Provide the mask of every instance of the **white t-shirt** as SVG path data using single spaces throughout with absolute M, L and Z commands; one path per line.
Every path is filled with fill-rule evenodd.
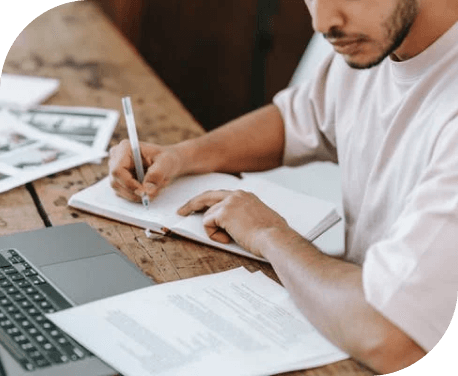
M 364 289 L 367 301 L 410 336 L 427 351 L 433 348 L 445 332 L 452 318 L 457 298 L 458 282 L 458 159 L 458 23 L 425 51 L 406 62 L 395 62 L 388 58 L 372 69 L 358 70 L 349 68 L 341 56 L 331 53 L 322 65 L 315 80 L 280 92 L 274 99 L 283 116 L 286 138 L 284 164 L 296 165 L 315 160 L 331 160 L 339 163 L 341 171 L 343 203 L 346 226 L 346 240 L 345 259 L 362 265 Z

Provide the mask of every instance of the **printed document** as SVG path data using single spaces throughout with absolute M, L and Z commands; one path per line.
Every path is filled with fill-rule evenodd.
M 191 375 L 208 376 L 270 375 L 282 372 L 319 366 L 344 359 L 349 357 L 323 337 L 304 317 L 295 306 L 288 293 L 284 288 L 260 272 L 252 273 L 243 268 L 157 285 L 80 306 L 48 315 L 50 319 L 95 354 L 125 376 L 187 376 Z

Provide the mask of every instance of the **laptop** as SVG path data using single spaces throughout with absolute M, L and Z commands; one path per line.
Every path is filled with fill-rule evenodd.
M 87 224 L 77 223 L 68 225 L 52 227 L 0 237 L 0 376 L 92 376 L 115 375 L 115 371 L 62 331 L 46 318 L 46 314 L 73 306 L 78 305 L 152 285 L 154 282 L 133 265 L 128 259 Z

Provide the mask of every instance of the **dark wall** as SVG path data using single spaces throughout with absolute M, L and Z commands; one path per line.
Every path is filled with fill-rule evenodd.
M 303 0 L 160 0 L 130 0 L 93 0 L 100 3 L 118 26 L 134 43 L 148 62 L 194 116 L 206 129 L 210 129 L 271 101 L 274 94 L 287 85 L 312 34 L 310 18 Z

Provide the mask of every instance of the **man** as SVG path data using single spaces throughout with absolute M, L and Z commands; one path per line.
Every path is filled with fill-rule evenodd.
M 120 196 L 137 202 L 144 191 L 152 198 L 174 178 L 181 175 L 218 171 L 230 172 L 267 170 L 283 164 L 296 165 L 316 160 L 327 160 L 339 163 L 342 173 L 342 185 L 346 232 L 345 256 L 341 259 L 327 256 L 291 229 L 285 221 L 251 194 L 243 192 L 211 191 L 194 198 L 180 209 L 179 214 L 188 215 L 195 211 L 206 210 L 204 221 L 208 235 L 215 240 L 226 243 L 231 238 L 255 254 L 268 259 L 306 317 L 328 338 L 353 357 L 380 374 L 393 372 L 416 362 L 438 342 L 450 322 L 456 304 L 458 280 L 456 270 L 458 235 L 458 44 L 458 0 L 306 0 L 316 31 L 323 33 L 336 50 L 322 64 L 313 82 L 285 90 L 276 96 L 273 104 L 237 119 L 202 137 L 170 146 L 142 144 L 142 154 L 148 169 L 143 186 L 135 180 L 129 144 L 126 140 L 111 150 L 110 167 L 112 186 Z

